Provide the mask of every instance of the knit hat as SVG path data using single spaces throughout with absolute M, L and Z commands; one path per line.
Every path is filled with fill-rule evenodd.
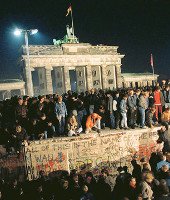
M 77 116 L 77 110 L 73 110 L 72 113 L 74 116 Z

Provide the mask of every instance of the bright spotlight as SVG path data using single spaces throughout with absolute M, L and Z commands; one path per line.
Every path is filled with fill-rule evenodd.
M 31 29 L 30 32 L 31 35 L 36 34 L 38 31 L 38 29 Z
M 22 31 L 21 29 L 17 29 L 14 31 L 14 35 L 19 36 L 21 35 Z

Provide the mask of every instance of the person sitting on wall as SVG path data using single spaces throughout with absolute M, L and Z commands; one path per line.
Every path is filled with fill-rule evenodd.
M 167 107 L 164 112 L 163 112 L 161 116 L 161 120 L 162 122 L 166 122 L 166 123 L 170 124 L 170 107 Z
M 86 131 L 84 132 L 88 133 L 92 131 L 90 130 L 98 131 L 96 132 L 100 133 L 101 125 L 101 119 L 102 117 L 96 113 L 93 113 L 89 115 L 86 121 Z
M 29 140 L 34 140 L 38 139 L 38 136 L 39 128 L 37 124 L 38 124 L 38 120 L 36 119 L 31 119 L 28 124 L 28 127 L 27 131 L 29 136 Z
M 75 110 L 73 110 L 71 115 L 70 116 L 67 121 L 67 124 L 66 124 L 68 132 L 68 136 L 74 136 L 79 135 L 80 132 L 82 132 L 82 128 L 81 127 L 79 128 L 78 124 L 77 115 L 77 111 Z
M 15 114 L 16 122 L 19 123 L 26 128 L 27 122 L 28 121 L 27 116 L 28 111 L 27 107 L 23 104 L 23 100 L 20 96 L 18 99 L 18 103 L 15 109 Z
M 28 137 L 26 132 L 24 128 L 19 124 L 17 124 L 15 128 L 15 130 L 13 134 L 12 135 L 14 147 L 16 152 L 19 153 L 20 153 L 22 149 L 22 145 L 27 145 L 27 143 Z
M 45 114 L 46 113 L 42 113 L 39 121 L 37 124 L 38 128 L 38 133 L 37 131 L 38 135 L 37 138 L 41 140 L 42 139 L 47 139 L 49 133 L 49 135 L 54 135 L 54 127 L 51 122 L 49 122 L 48 123 L 47 118 Z
M 146 124 L 149 128 L 153 128 L 155 124 L 154 120 L 153 122 L 154 114 L 156 110 L 154 107 L 150 108 L 146 113 Z

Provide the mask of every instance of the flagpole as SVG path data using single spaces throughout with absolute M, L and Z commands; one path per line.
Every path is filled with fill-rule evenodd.
M 72 24 L 73 36 L 73 40 L 75 40 L 74 27 L 73 16 L 72 9 L 72 5 L 70 3 L 71 9 L 71 18 Z
M 153 77 L 154 79 L 154 67 L 152 65 Z
M 155 81 L 154 70 L 154 66 L 152 66 L 153 76 L 153 85 L 155 85 Z
M 154 66 L 153 62 L 154 64 L 153 59 L 153 55 L 151 53 L 151 63 L 153 76 L 153 84 L 155 82 L 154 78 L 155 78 Z

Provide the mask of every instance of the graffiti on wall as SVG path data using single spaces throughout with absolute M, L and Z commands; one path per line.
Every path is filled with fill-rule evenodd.
M 46 172 L 46 174 L 50 174 L 48 173 L 59 170 L 69 170 L 68 158 L 68 154 L 66 150 L 63 148 L 58 146 L 58 148 L 57 149 L 56 145 L 49 144 L 45 144 L 47 145 L 40 145 L 42 146 L 37 145 L 34 147 L 30 147 L 28 146 L 25 153 L 26 157 L 26 164 L 28 176 L 29 179 L 34 179 L 38 177 L 39 176 L 39 172 L 42 171 Z M 63 144 L 62 144 L 63 146 L 65 145 Z
M 26 163 L 28 176 L 30 180 L 35 178 L 39 176 L 39 172 L 43 170 L 47 174 L 54 171 L 59 170 L 70 170 L 74 169 L 88 171 L 86 170 L 91 170 L 95 175 L 99 174 L 102 168 L 108 168 L 111 174 L 116 174 L 118 166 L 125 166 L 131 167 L 130 163 L 134 155 L 135 155 L 139 161 L 143 157 L 149 157 L 153 151 L 154 152 L 157 147 L 156 141 L 158 137 L 157 135 L 157 131 L 140 130 L 133 132 L 130 131 L 111 134 L 92 135 L 86 136 L 87 137 L 82 136 L 78 138 L 67 138 L 52 140 L 43 141 L 43 142 L 32 143 L 25 149 L 26 157 Z
M 22 153 L 19 155 L 15 154 L 8 154 L 3 146 L 0 146 L 0 177 L 3 178 L 7 177 L 9 178 L 22 176 L 22 178 L 24 178 L 25 172 L 25 167 L 24 162 L 25 164 L 24 155 Z

